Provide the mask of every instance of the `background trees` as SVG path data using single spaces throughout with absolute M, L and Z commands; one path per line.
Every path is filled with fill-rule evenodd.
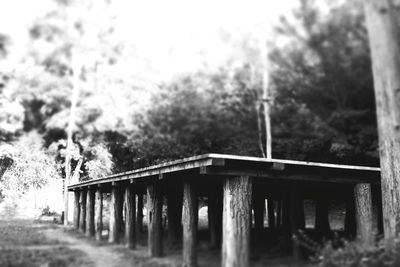
M 79 59 L 77 71 L 80 92 L 78 97 L 76 119 L 73 132 L 74 154 L 71 166 L 74 170 L 80 156 L 84 158 L 81 170 L 81 177 L 96 178 L 111 172 L 123 171 L 177 158 L 210 152 L 261 156 L 260 148 L 265 137 L 258 130 L 264 128 L 260 105 L 262 93 L 260 64 L 261 56 L 259 35 L 244 31 L 218 30 L 213 44 L 224 51 L 217 68 L 204 64 L 168 79 L 160 79 L 159 71 L 139 52 L 143 52 L 120 26 L 115 16 L 117 1 L 51 1 L 45 13 L 33 20 L 25 30 L 28 37 L 26 53 L 10 68 L 1 68 L 1 100 L 0 136 L 3 143 L 11 143 L 35 130 L 43 140 L 43 149 L 50 151 L 61 167 L 65 157 L 66 128 L 70 102 L 74 59 Z M 272 117 L 273 157 L 294 159 L 369 165 L 378 165 L 377 140 L 374 100 L 368 43 L 361 6 L 350 1 L 343 4 L 330 2 L 321 8 L 321 4 L 311 0 L 301 0 L 293 18 L 281 18 L 270 38 L 271 84 L 273 95 Z M 3 61 L 9 63 L 14 37 L 2 34 L 0 38 L 0 50 Z M 160 57 L 159 51 L 154 51 L 154 58 Z M 171 48 L 172 54 L 178 52 Z

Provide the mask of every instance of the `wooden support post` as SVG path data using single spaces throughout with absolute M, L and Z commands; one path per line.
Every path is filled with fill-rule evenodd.
M 87 193 L 86 189 L 82 189 L 80 195 L 80 222 L 79 224 L 80 230 L 83 234 L 84 233 L 86 229 L 86 203 Z
M 351 187 L 351 189 L 346 198 L 346 206 L 345 217 L 344 228 L 347 238 L 352 239 L 356 237 L 356 226 L 355 209 L 354 188 L 355 187 Z
M 132 249 L 136 248 L 136 235 L 135 231 L 136 211 L 135 195 L 132 186 L 127 186 L 125 189 L 125 208 L 126 212 L 125 227 L 125 234 L 127 245 L 128 248 Z
M 255 230 L 258 236 L 263 233 L 262 232 L 264 227 L 265 204 L 265 200 L 263 195 L 259 194 L 255 194 L 255 196 L 253 196 L 253 200 L 254 218 L 254 222 Z M 252 191 L 255 193 L 255 190 Z
M 281 227 L 282 221 L 282 201 L 281 199 L 277 201 L 277 212 L 276 225 L 278 228 Z
M 75 190 L 74 193 L 74 227 L 77 230 L 79 230 L 80 212 L 80 202 L 79 204 L 80 196 L 80 192 L 79 190 Z
M 360 183 L 355 186 L 354 191 L 355 199 L 356 215 L 357 235 L 361 242 L 366 245 L 370 245 L 373 243 L 374 235 L 372 223 L 372 204 L 371 189 L 371 185 L 366 183 Z
M 102 219 L 103 215 L 103 195 L 100 187 L 99 186 L 96 190 L 95 197 L 95 234 L 96 240 L 100 241 L 102 238 L 103 223 Z
M 268 225 L 270 229 L 274 229 L 275 227 L 275 209 L 274 200 L 270 198 L 267 200 L 268 218 Z
M 148 252 L 149 256 L 158 257 L 162 256 L 163 252 L 162 241 L 162 211 L 163 199 L 160 187 L 160 184 L 155 183 L 147 186 L 147 207 L 148 229 Z
M 209 195 L 208 204 L 208 216 L 209 220 L 210 238 L 210 243 L 212 248 L 218 248 L 221 246 L 222 230 L 222 213 L 223 209 L 222 196 L 222 188 L 220 185 L 219 187 L 220 190 L 213 192 Z
M 168 230 L 168 241 L 170 245 L 174 245 L 178 243 L 181 238 L 182 232 L 182 191 L 181 187 L 182 187 L 181 183 L 177 184 L 178 183 L 174 183 L 169 185 L 167 193 L 167 214 L 168 226 L 167 224 Z
M 319 238 L 321 238 L 321 240 L 330 238 L 331 234 L 331 230 L 329 220 L 329 200 L 325 197 L 319 195 L 317 199 L 315 201 L 315 229 L 317 233 Z
M 93 237 L 95 233 L 94 224 L 94 220 L 95 196 L 95 192 L 93 189 L 89 188 L 87 192 L 86 211 L 86 236 L 91 237 Z
M 290 248 L 291 246 L 291 242 L 292 238 L 291 234 L 292 234 L 291 230 L 290 205 L 290 194 L 288 189 L 285 190 L 282 195 L 281 214 L 282 218 L 281 221 L 283 237 L 283 241 L 282 246 L 285 248 Z
M 382 194 L 380 186 L 378 186 L 377 191 L 376 197 L 377 199 L 377 226 L 378 234 L 382 234 L 381 235 L 384 233 L 383 228 L 383 209 L 382 204 L 383 206 L 382 198 Z
M 223 191 L 223 233 L 222 256 L 222 267 L 248 267 L 249 265 L 250 224 L 250 220 L 252 193 L 252 181 L 250 177 L 246 176 L 237 176 L 239 177 L 226 178 L 224 182 Z
M 193 182 L 189 181 L 185 181 L 183 187 L 183 210 L 182 214 L 183 234 L 183 260 L 182 267 L 193 267 L 197 266 L 197 252 L 196 248 L 197 242 L 198 211 L 198 201 L 197 194 L 194 187 Z
M 291 231 L 292 235 L 297 236 L 299 231 L 305 229 L 305 222 L 304 207 L 302 195 L 299 192 L 299 188 L 291 185 L 290 192 L 290 223 Z M 292 242 L 293 256 L 297 259 L 304 259 L 304 253 L 301 248 L 299 243 L 294 240 Z
M 136 236 L 137 240 L 140 240 L 143 232 L 143 195 L 142 193 L 138 193 L 137 196 L 137 208 L 136 213 L 137 211 L 136 222 Z
M 123 196 L 121 190 L 122 189 L 115 185 L 112 186 L 111 195 L 110 213 L 109 234 L 109 240 L 107 240 L 111 243 L 118 243 L 120 242 L 121 232 L 122 221 L 123 205 Z

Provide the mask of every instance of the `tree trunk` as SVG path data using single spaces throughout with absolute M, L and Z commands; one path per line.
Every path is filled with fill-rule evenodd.
M 183 225 L 183 260 L 182 267 L 193 267 L 197 266 L 197 252 L 196 248 L 197 242 L 197 236 L 198 214 L 198 201 L 196 192 L 194 186 L 191 182 L 184 182 L 183 201 L 182 223 Z
M 136 210 L 135 195 L 132 186 L 127 186 L 125 189 L 125 205 L 126 209 L 125 230 L 125 234 L 127 245 L 128 248 L 132 249 L 136 248 L 136 238 L 135 229 L 136 213 L 135 208 Z
M 79 190 L 75 190 L 77 191 L 74 191 L 74 223 L 74 227 L 77 231 L 79 229 L 80 213 L 80 205 L 79 201 L 80 197 L 80 193 Z
M 374 237 L 372 222 L 372 207 L 371 188 L 370 184 L 357 184 L 354 189 L 355 199 L 356 215 L 357 235 L 362 243 L 366 245 L 372 245 Z
M 102 219 L 103 215 L 103 195 L 100 187 L 96 189 L 95 206 L 95 232 L 96 240 L 100 241 L 102 238 L 103 223 Z
M 250 224 L 250 220 L 252 193 L 252 181 L 250 177 L 246 176 L 238 176 L 240 177 L 228 178 L 225 179 L 223 189 L 223 233 L 222 256 L 222 267 L 248 267 L 249 265 Z
M 110 214 L 109 233 L 109 240 L 107 240 L 111 243 L 118 243 L 120 242 L 121 232 L 122 221 L 123 205 L 123 196 L 121 190 L 118 186 L 114 186 L 112 187 L 111 196 Z
M 84 233 L 86 229 L 86 198 L 87 192 L 85 189 L 81 189 L 80 198 L 80 211 L 81 209 L 80 216 L 80 224 L 79 222 L 80 230 L 83 234 Z
M 95 191 L 92 189 L 88 189 L 87 195 L 86 208 L 87 206 L 86 215 L 86 236 L 93 237 L 95 233 L 94 224 L 94 214 L 95 202 L 94 204 L 95 198 Z
M 67 133 L 67 143 L 66 147 L 65 166 L 64 192 L 64 225 L 68 225 L 68 202 L 69 202 L 68 198 L 69 196 L 67 186 L 68 188 L 71 177 L 71 151 L 73 144 L 72 136 L 73 134 L 73 130 L 75 122 L 75 118 L 76 108 L 79 92 L 78 81 L 79 83 L 79 73 L 78 73 L 80 66 L 73 65 L 73 84 L 71 102 L 71 106 L 68 124 Z
M 371 54 L 375 93 L 378 125 L 382 191 L 384 228 L 384 232 L 385 238 L 394 238 L 400 234 L 400 121 L 400 15 L 400 0 L 365 0 L 365 10 Z
M 148 185 L 147 190 L 147 208 L 148 212 L 147 216 L 148 220 L 148 252 L 149 256 L 158 257 L 162 256 L 163 252 L 162 241 L 162 211 L 163 199 L 161 191 L 159 184 L 151 184 L 153 185 Z

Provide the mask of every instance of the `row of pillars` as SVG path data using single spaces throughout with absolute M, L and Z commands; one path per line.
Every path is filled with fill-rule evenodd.
M 256 212 L 261 207 L 260 203 L 265 203 L 264 198 L 261 202 L 254 201 L 253 194 L 253 180 L 248 176 L 239 176 L 224 178 L 222 193 L 211 188 L 209 196 L 209 205 L 208 209 L 211 245 L 218 246 L 222 245 L 222 266 L 249 266 L 249 257 L 252 201 L 255 211 L 255 229 L 263 228 L 264 218 L 264 213 Z M 183 233 L 182 244 L 182 266 L 197 266 L 197 259 L 198 193 L 194 180 L 187 179 L 183 181 L 183 196 L 179 193 L 178 184 L 168 184 L 157 181 L 147 185 L 147 189 L 148 251 L 149 256 L 158 257 L 163 255 L 163 232 L 162 218 L 163 196 L 166 191 L 167 199 L 168 236 L 171 243 L 180 241 L 180 233 Z M 134 249 L 143 227 L 143 194 L 135 188 L 135 184 L 113 184 L 111 191 L 111 198 L 108 242 L 113 243 L 118 243 L 125 239 L 127 247 Z M 89 236 L 101 241 L 103 226 L 103 193 L 100 187 L 90 187 L 75 190 L 74 227 Z M 367 243 L 372 242 L 372 212 L 371 189 L 369 184 L 357 184 L 354 189 L 355 201 L 355 212 L 357 233 L 363 242 Z M 286 227 L 289 233 L 295 233 L 305 227 L 303 200 L 294 186 L 290 188 L 286 195 L 281 202 L 283 213 L 275 220 L 274 216 L 268 216 L 270 227 L 279 224 L 278 220 L 282 215 L 282 223 L 286 223 Z M 317 218 L 328 218 L 328 208 L 324 202 L 317 202 L 316 208 Z M 294 243 L 293 248 L 294 256 L 300 258 L 301 249 Z M 273 202 L 268 200 L 268 213 L 273 215 L 274 209 Z M 123 212 L 125 206 L 125 216 L 124 237 L 122 236 Z M 326 227 L 326 221 L 315 222 L 317 227 Z M 138 201 L 136 209 L 136 194 Z
M 121 188 L 117 186 L 113 186 L 111 194 L 110 219 L 109 224 L 109 243 L 119 243 L 122 238 L 121 234 L 123 207 L 123 203 L 125 203 L 125 215 L 125 238 L 127 242 L 127 246 L 134 249 L 136 245 L 136 237 L 142 230 L 142 221 L 143 215 L 141 211 L 143 208 L 143 196 L 139 194 L 138 197 L 138 213 L 135 212 L 136 206 L 135 195 L 131 187 L 125 187 L 125 194 L 122 194 Z M 75 199 L 74 204 L 74 226 L 75 228 L 89 237 L 95 237 L 99 242 L 102 238 L 103 224 L 103 193 L 100 187 L 92 188 L 76 190 L 74 192 Z M 138 219 L 135 226 L 136 216 Z M 125 200 L 121 199 L 125 196 Z

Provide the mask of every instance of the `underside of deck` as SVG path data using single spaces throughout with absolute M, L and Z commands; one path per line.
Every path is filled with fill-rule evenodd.
M 246 176 L 257 177 L 272 180 L 282 180 L 305 181 L 343 183 L 379 183 L 380 179 L 380 169 L 375 167 L 345 165 L 322 163 L 274 159 L 218 154 L 203 154 L 205 155 L 196 156 L 139 169 L 131 171 L 120 173 L 97 179 L 90 180 L 70 185 L 69 190 L 85 186 L 101 184 L 109 184 L 121 182 L 128 182 L 133 183 L 139 180 L 148 179 L 162 179 L 179 176 L 194 175 L 199 179 L 205 176 L 221 177 L 228 176 L 238 176 L 242 175 Z

